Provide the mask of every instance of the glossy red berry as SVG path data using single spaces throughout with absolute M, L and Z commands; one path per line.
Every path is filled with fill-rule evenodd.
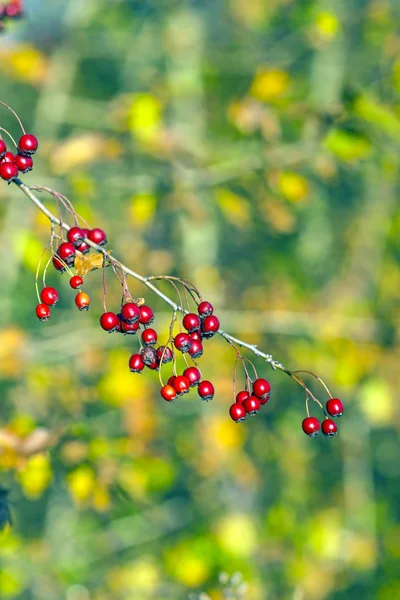
M 119 328 L 119 321 L 118 317 L 115 313 L 111 312 L 106 312 L 101 315 L 100 320 L 100 324 L 103 329 L 104 330 L 111 333 Z
M 199 370 L 195 367 L 189 367 L 184 370 L 183 375 L 189 380 L 191 388 L 199 384 L 201 378 L 201 374 Z
M 15 161 L 15 156 L 12 152 L 8 151 L 4 154 L 2 161 L 2 162 L 6 163 L 6 162 L 10 163 L 14 163 Z
M 341 400 L 337 398 L 332 398 L 327 401 L 326 406 L 326 410 L 330 416 L 337 417 L 338 417 L 342 416 L 344 408 Z
M 15 163 L 17 167 L 22 174 L 24 174 L 32 170 L 33 166 L 33 160 L 30 156 L 19 154 L 17 154 L 14 160 Z
M 153 346 L 146 346 L 141 352 L 141 356 L 143 361 L 146 366 L 150 367 L 155 364 L 154 363 L 158 364 L 157 361 L 156 351 Z
M 253 394 L 263 402 L 260 403 L 265 404 L 269 400 L 271 388 L 269 382 L 265 379 L 259 378 L 254 381 L 252 386 Z
M 83 284 L 84 283 L 83 278 L 77 275 L 71 277 L 69 283 L 71 287 L 71 288 L 76 289 L 80 288 Z
M 166 346 L 159 346 L 156 351 L 157 359 L 160 363 L 165 364 L 170 363 L 173 359 L 173 353 L 170 347 Z
M 138 306 L 134 303 L 132 302 L 127 302 L 122 306 L 121 311 L 122 318 L 127 322 L 130 323 L 138 322 L 140 317 L 140 310 Z
M 75 299 L 75 303 L 78 308 L 80 311 L 87 310 L 89 309 L 90 305 L 90 299 L 89 295 L 83 292 L 79 292 L 76 297 Z
M 173 387 L 174 387 L 178 394 L 180 394 L 189 393 L 190 383 L 189 381 L 185 376 L 181 375 L 180 376 L 176 376 L 173 383 Z
M 53 256 L 52 263 L 53 261 L 53 266 L 59 271 L 62 273 L 66 270 L 66 266 L 62 260 L 57 256 Z
M 249 415 L 253 415 L 257 414 L 261 406 L 260 399 L 253 395 L 251 396 L 250 396 L 243 402 L 243 406 L 246 411 Z
M 19 140 L 18 145 L 18 149 L 21 154 L 26 154 L 30 155 L 35 153 L 38 148 L 38 141 L 36 137 L 32 134 L 23 134 Z
M 129 367 L 131 371 L 131 372 L 138 373 L 142 372 L 145 366 L 145 364 L 142 359 L 142 356 L 139 354 L 134 354 L 130 357 L 129 362 Z
M 219 330 L 220 324 L 219 319 L 215 315 L 211 315 L 204 318 L 202 322 L 201 329 L 203 339 L 204 338 L 209 338 L 213 336 Z
M 202 301 L 198 306 L 198 313 L 202 318 L 205 317 L 209 316 L 213 314 L 213 307 L 211 303 L 207 301 Z
M 186 330 L 190 333 L 191 333 L 200 329 L 201 325 L 201 321 L 199 316 L 193 313 L 189 313 L 184 316 L 183 321 L 183 325 Z
M 236 397 L 236 403 L 238 403 L 242 404 L 246 399 L 250 397 L 250 396 L 249 392 L 243 390 L 238 393 Z
M 190 356 L 194 359 L 200 358 L 203 354 L 203 346 L 200 340 L 192 339 L 191 342 L 191 346 L 188 352 Z
M 1 139 L 0 140 L 0 159 L 1 161 L 4 157 L 7 151 L 7 147 L 5 142 Z
M 185 353 L 189 351 L 192 345 L 192 341 L 188 334 L 186 333 L 180 333 L 175 336 L 174 341 L 175 348 L 183 353 Z
M 88 238 L 94 243 L 101 246 L 105 245 L 107 243 L 107 239 L 106 234 L 102 229 L 98 228 L 95 228 L 89 231 L 89 233 Z
M 62 259 L 68 266 L 72 266 L 74 264 L 75 258 L 75 247 L 69 242 L 65 242 L 61 243 L 57 250 L 57 253 L 58 257 Z
M 143 330 L 141 337 L 142 341 L 145 345 L 154 345 L 157 341 L 157 333 L 154 329 L 150 328 Z
M 2 162 L 0 165 L 0 177 L 4 180 L 10 182 L 14 181 L 18 176 L 18 167 L 12 162 Z
M 47 287 L 43 288 L 40 294 L 41 299 L 43 303 L 49 306 L 55 306 L 57 303 L 59 299 L 59 295 L 56 289 L 52 287 Z
M 82 254 L 87 254 L 89 253 L 91 248 L 90 247 L 86 242 L 82 242 L 82 243 L 76 246 L 76 250 L 80 252 Z
M 85 234 L 82 228 L 81 228 L 77 226 L 73 226 L 75 227 L 71 227 L 67 233 L 67 238 L 69 242 L 73 244 L 75 248 L 77 248 L 84 242 Z
M 189 333 L 189 337 L 193 340 L 201 341 L 202 339 L 201 335 L 199 331 L 195 331 L 191 333 Z
M 51 314 L 51 312 L 50 307 L 46 304 L 38 304 L 36 308 L 36 314 L 37 316 L 40 321 L 46 321 L 50 318 Z
M 167 384 L 162 387 L 160 392 L 162 397 L 167 401 L 172 401 L 176 398 L 177 394 L 177 392 L 175 388 L 171 385 Z
M 146 365 L 150 370 L 158 370 L 159 368 L 159 364 L 157 360 L 156 359 L 153 363 Z
M 173 375 L 168 379 L 168 385 L 172 385 L 173 386 L 174 384 L 174 380 L 175 382 L 176 377 L 177 376 Z
M 236 403 L 232 404 L 229 410 L 229 413 L 234 422 L 241 422 L 245 420 L 247 415 L 246 411 L 242 403 Z
M 152 310 L 149 306 L 143 305 L 139 307 L 140 315 L 140 322 L 142 325 L 146 325 L 151 324 L 154 320 L 154 314 Z
M 302 428 L 304 432 L 305 433 L 309 436 L 311 437 L 315 437 L 319 433 L 320 429 L 320 422 L 314 417 L 307 417 L 303 420 L 302 424 Z
M 321 429 L 322 429 L 322 433 L 327 437 L 332 437 L 336 435 L 337 431 L 337 426 L 335 422 L 331 419 L 326 419 L 322 422 Z
M 132 335 L 136 334 L 140 327 L 140 326 L 139 322 L 129 323 L 125 321 L 120 317 L 119 318 L 119 329 L 122 333 L 127 334 L 132 334 Z
M 213 399 L 214 395 L 214 388 L 213 384 L 209 381 L 203 380 L 205 381 L 200 382 L 198 386 L 198 393 L 201 398 L 206 401 L 209 401 Z

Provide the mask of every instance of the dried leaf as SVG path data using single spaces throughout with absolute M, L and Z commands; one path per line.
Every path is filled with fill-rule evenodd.
M 91 254 L 87 256 L 77 252 L 74 265 L 76 270 L 77 275 L 83 277 L 89 272 L 93 270 L 99 269 L 103 267 L 104 255 L 100 254 Z M 106 260 L 106 266 L 109 266 L 109 262 L 110 261 Z M 107 253 L 111 254 L 111 250 Z

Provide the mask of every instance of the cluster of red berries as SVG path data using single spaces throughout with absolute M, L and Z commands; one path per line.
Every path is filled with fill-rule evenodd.
M 56 253 L 53 258 L 53 265 L 58 271 L 63 272 L 69 267 L 73 267 L 75 260 L 77 251 L 82 254 L 86 254 L 90 252 L 90 246 L 85 242 L 85 238 L 100 246 L 104 246 L 107 242 L 107 238 L 106 234 L 102 229 L 98 228 L 91 229 L 91 230 L 74 226 L 67 231 L 67 241 L 61 243 L 58 248 Z
M 252 384 L 252 392 L 245 390 L 239 392 L 236 397 L 236 401 L 230 406 L 229 413 L 232 419 L 236 422 L 243 422 L 247 417 L 249 415 L 253 416 L 257 414 L 262 406 L 268 403 L 270 396 L 271 387 L 268 381 L 262 378 L 257 378 Z
M 41 302 L 36 306 L 36 315 L 40 321 L 48 321 L 51 315 L 51 308 L 57 304 L 59 300 L 59 293 L 55 288 L 46 286 L 40 291 L 40 298 Z M 86 292 L 79 291 L 75 299 L 75 303 L 78 309 L 82 311 L 84 310 L 88 310 L 90 306 L 90 297 Z M 70 278 L 70 286 L 74 289 L 79 289 L 82 284 L 83 286 L 83 279 L 79 276 L 76 275 Z
M 22 0 L 11 0 L 6 4 L 0 4 L 0 32 L 4 30 L 4 21 L 7 19 L 14 19 L 19 18 L 23 16 L 23 9 Z
M 32 134 L 25 134 L 20 137 L 18 144 L 17 154 L 7 151 L 7 147 L 5 141 L 0 138 L 0 177 L 4 180 L 10 183 L 18 177 L 19 172 L 24 174 L 32 170 L 33 166 L 33 162 L 32 155 L 38 150 L 38 139 Z
M 326 417 L 321 423 L 316 417 L 309 416 L 304 419 L 302 423 L 302 429 L 309 437 L 315 437 L 322 429 L 322 433 L 327 437 L 332 437 L 336 435 L 337 431 L 337 426 L 333 419 L 329 418 L 328 415 L 335 418 L 342 416 L 344 408 L 341 400 L 337 398 L 330 398 L 327 402 L 325 407 Z

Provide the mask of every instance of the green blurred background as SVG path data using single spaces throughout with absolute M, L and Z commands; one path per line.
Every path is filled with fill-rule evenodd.
M 346 404 L 336 439 L 306 438 L 300 428 L 305 409 L 302 390 L 282 374 L 257 361 L 257 365 L 273 386 L 272 400 L 259 417 L 237 426 L 229 420 L 234 353 L 224 341 L 211 340 L 201 363 L 204 373 L 214 381 L 218 393 L 210 405 L 190 396 L 169 406 L 160 398 L 157 374 L 131 375 L 126 361 L 137 340 L 103 333 L 97 325 L 101 307 L 101 273 L 87 278 L 93 306 L 89 314 L 76 312 L 67 279 L 52 273 L 48 282 L 60 288 L 62 299 L 49 324 L 36 322 L 34 272 L 50 229 L 46 220 L 16 188 L 0 185 L 1 268 L 0 329 L 0 463 L 2 484 L 10 488 L 15 526 L 0 537 L 0 598 L 27 600 L 161 600 L 243 598 L 247 600 L 400 599 L 399 454 L 399 350 L 400 212 L 397 204 L 400 137 L 400 4 L 394 0 L 111 0 L 27 0 L 27 19 L 10 26 L 0 40 L 0 98 L 12 105 L 41 143 L 34 170 L 24 181 L 52 187 L 68 195 L 90 224 L 106 228 L 113 252 L 141 274 L 166 273 L 190 277 L 217 307 L 224 329 L 258 345 L 290 368 L 314 369 Z M 158 327 L 166 331 L 169 311 L 134 282 L 131 290 L 158 308 Z M 4 109 L 0 124 L 17 135 L 16 124 Z M 110 281 L 109 302 L 117 307 L 120 289 Z

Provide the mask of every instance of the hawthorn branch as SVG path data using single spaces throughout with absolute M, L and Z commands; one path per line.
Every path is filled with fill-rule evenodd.
M 107 253 L 107 250 L 85 237 L 85 242 L 93 249 L 107 258 L 107 260 L 122 269 L 125 274 L 139 281 L 152 291 L 171 307 L 174 313 L 179 312 L 186 314 L 189 312 L 181 305 L 176 303 L 168 296 L 159 290 L 151 281 L 152 277 L 147 277 L 143 276 L 129 268 Z M 218 334 L 222 337 L 233 347 L 238 346 L 242 348 L 246 348 L 256 356 L 263 359 L 267 363 L 275 370 L 278 369 L 292 377 L 292 373 L 279 362 L 273 358 L 273 356 L 262 351 L 255 344 L 250 344 L 231 335 L 219 328 Z M 71 227 L 52 213 L 33 192 L 34 187 L 28 187 L 19 179 L 15 179 L 14 182 L 18 187 L 36 206 L 49 220 L 53 225 L 57 225 L 68 231 Z

